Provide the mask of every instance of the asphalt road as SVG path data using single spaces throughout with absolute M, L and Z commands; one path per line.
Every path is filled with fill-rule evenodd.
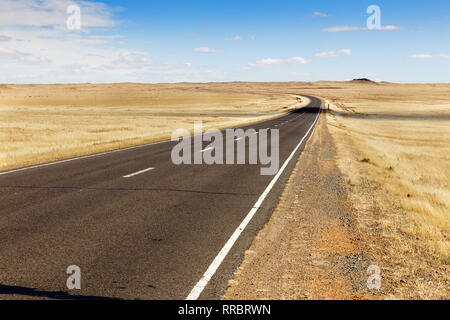
M 310 105 L 282 117 L 241 128 L 280 129 L 280 167 L 286 163 L 284 170 L 278 177 L 260 175 L 261 165 L 174 165 L 171 160 L 171 152 L 176 142 L 169 141 L 0 174 L 0 299 L 111 299 L 185 299 L 190 293 L 201 299 L 219 299 L 256 234 L 268 220 L 276 205 L 297 159 L 318 116 L 321 103 L 319 99 L 310 96 Z M 81 268 L 81 290 L 68 290 L 66 268 L 74 264 Z M 252 209 L 252 217 L 226 252 L 222 250 Z M 208 269 L 210 277 L 199 286 L 198 282 Z M 258 199 L 264 200 L 254 209 Z M 217 260 L 221 249 L 223 258 Z

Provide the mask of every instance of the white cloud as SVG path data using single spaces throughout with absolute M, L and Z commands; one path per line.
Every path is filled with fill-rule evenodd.
M 124 50 L 119 52 L 117 58 L 112 61 L 111 63 L 114 68 L 141 68 L 147 66 L 152 63 L 153 60 L 144 53 L 143 52 L 135 51 Z
M 392 25 L 386 25 L 388 26 L 383 26 L 379 29 L 375 29 L 377 30 L 384 31 L 391 31 L 400 30 L 400 27 Z
M 293 58 L 285 59 L 283 62 L 287 64 L 308 64 L 308 61 L 302 57 L 291 57 Z
M 432 54 L 427 53 L 425 54 L 414 54 L 409 56 L 409 58 L 414 59 L 430 59 L 437 58 L 450 59 L 450 54 L 446 54 L 444 53 L 434 55 Z
M 217 53 L 224 52 L 224 50 L 222 49 L 218 49 L 206 47 L 198 47 L 200 48 L 196 48 L 192 51 L 196 52 L 205 53 Z
M 17 50 L 5 48 L 0 47 L 0 59 L 5 59 L 26 63 L 50 63 L 50 60 L 45 58 L 40 57 L 32 54 L 33 53 L 22 52 Z
M 244 39 L 240 36 L 238 35 L 237 35 L 233 37 L 228 37 L 224 39 L 227 41 L 240 41 Z
M 367 30 L 367 28 L 355 26 L 335 26 L 337 27 L 333 27 L 322 29 L 322 32 L 338 32 L 355 31 L 360 31 Z
M 349 49 L 341 49 L 339 52 L 335 51 L 323 52 L 315 54 L 316 57 L 321 58 L 326 58 L 339 57 L 341 54 L 346 55 L 351 55 L 352 53 L 353 52 Z
M 123 36 L 118 34 L 115 34 L 111 35 L 95 35 L 89 36 L 89 39 L 94 39 L 107 40 L 122 39 L 123 37 Z
M 6 42 L 12 40 L 12 37 L 0 35 L 0 42 Z
M 450 54 L 438 54 L 438 57 L 446 59 L 450 59 Z
M 409 57 L 409 58 L 416 59 L 429 59 L 433 58 L 433 55 L 429 54 L 414 54 L 410 56 Z
M 329 15 L 325 13 L 317 11 L 316 10 L 313 14 L 313 17 L 329 17 Z
M 380 28 L 371 30 L 366 27 L 354 26 L 338 26 L 327 28 L 322 29 L 321 31 L 324 32 L 338 32 L 359 31 L 391 31 L 400 30 L 400 27 L 391 25 L 386 25 L 388 26 L 383 26 Z
M 250 64 L 252 66 L 259 66 L 276 65 L 280 65 L 282 61 L 283 60 L 279 59 L 265 58 L 266 59 L 262 59 Z
M 315 54 L 316 57 L 322 58 L 339 57 L 339 53 L 338 53 L 334 51 L 329 51 L 331 52 L 323 52 Z
M 418 54 L 413 54 L 408 57 L 408 58 L 415 59 L 431 59 L 435 58 L 450 59 L 450 54 L 444 53 L 435 54 L 427 53 L 416 53 Z
M 308 61 L 302 57 L 291 57 L 293 58 L 283 59 L 279 59 L 267 58 L 259 60 L 253 63 L 248 64 L 253 67 L 260 66 L 270 66 L 291 65 L 302 65 L 307 64 L 310 62 Z
M 28 0 L 24 1 L 8 0 L 2 0 L 0 3 L 0 26 L 10 25 L 16 25 L 40 27 L 59 26 L 66 26 L 67 19 L 71 15 L 67 13 L 67 8 L 75 3 L 80 6 L 82 15 L 82 28 L 97 27 L 110 27 L 116 24 L 113 18 L 113 9 L 105 4 L 100 2 L 61 0 Z
M 114 9 L 100 2 L 84 1 L 74 1 L 82 6 L 82 32 L 68 30 L 66 26 L 66 5 L 74 3 L 64 0 L 22 0 L 18 1 L 0 0 L 0 82 L 13 83 L 68 83 L 91 82 L 143 82 L 180 81 L 212 79 L 213 75 L 205 73 L 204 67 L 198 67 L 188 62 L 177 62 L 155 61 L 149 54 L 126 46 L 122 36 L 111 27 L 120 24 L 114 18 Z

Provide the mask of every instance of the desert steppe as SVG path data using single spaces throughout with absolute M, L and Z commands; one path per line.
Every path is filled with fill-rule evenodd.
M 77 85 L 0 85 L 0 92 L 0 170 L 9 169 L 137 145 L 169 138 L 176 129 L 185 128 L 192 131 L 194 121 L 202 121 L 204 129 L 228 126 L 260 120 L 277 115 L 300 106 L 302 102 L 295 95 L 269 93 L 235 92 L 232 85 L 177 84 L 171 85 L 112 84 L 92 85 L 88 83 Z
M 385 266 L 393 275 L 390 285 L 396 288 L 385 298 L 421 298 L 446 296 L 450 283 L 450 84 L 396 84 L 384 82 L 378 83 L 363 80 L 345 82 L 227 83 L 131 84 L 15 85 L 0 85 L 0 170 L 4 170 L 146 143 L 170 137 L 172 132 L 179 128 L 192 129 L 194 121 L 202 120 L 207 128 L 214 127 L 220 128 L 265 119 L 304 105 L 305 100 L 297 96 L 303 94 L 316 96 L 323 99 L 326 124 L 337 150 L 335 161 L 346 181 L 352 204 L 357 213 L 356 227 L 364 231 L 366 243 L 373 243 L 372 248 L 389 265 Z M 438 280 L 439 286 L 429 286 L 430 279 Z
M 288 89 L 324 98 L 325 126 L 319 125 L 305 152 L 300 159 L 280 203 L 271 220 L 256 238 L 225 295 L 225 299 L 248 299 L 255 296 L 264 299 L 447 299 L 450 286 L 449 248 L 450 218 L 450 84 L 407 84 L 377 83 L 363 80 L 337 83 L 330 82 L 291 84 Z M 366 270 L 369 263 L 381 267 L 382 284 L 380 292 L 370 292 L 365 288 Z M 335 197 L 336 188 L 340 191 L 341 184 L 348 194 L 349 205 L 342 196 Z M 333 176 L 334 163 L 341 173 Z M 328 194 L 329 198 L 316 195 Z M 304 166 L 310 163 L 305 173 Z

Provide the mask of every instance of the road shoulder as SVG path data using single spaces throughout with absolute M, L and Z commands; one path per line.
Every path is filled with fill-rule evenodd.
M 259 233 L 246 253 L 244 261 L 237 270 L 222 298 L 226 299 L 366 299 L 374 295 L 366 288 L 367 268 L 371 263 L 369 257 L 365 256 L 358 229 L 355 224 L 354 211 L 348 198 L 344 178 L 339 171 L 335 162 L 335 146 L 327 128 L 325 116 L 321 116 L 316 128 L 304 151 L 298 160 L 296 166 L 277 208 L 268 223 Z

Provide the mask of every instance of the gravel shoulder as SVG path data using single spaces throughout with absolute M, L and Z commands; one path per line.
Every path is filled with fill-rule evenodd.
M 385 189 L 393 184 L 389 181 L 383 183 L 373 178 L 373 161 L 368 162 L 362 153 L 365 149 L 351 140 L 356 134 L 337 121 L 337 113 L 334 105 L 331 111 L 322 113 L 316 128 L 305 149 L 299 158 L 278 206 L 267 224 L 259 233 L 246 253 L 244 260 L 230 282 L 222 299 L 250 299 L 313 300 L 332 299 L 338 300 L 379 299 L 449 299 L 450 277 L 448 259 L 437 259 L 434 251 L 426 249 L 424 238 L 418 234 L 401 230 L 412 223 L 406 211 L 399 204 L 396 197 Z M 380 269 L 380 288 L 369 290 L 367 285 L 369 265 Z M 443 233 L 445 238 L 445 225 L 442 225 Z M 426 228 L 428 224 L 424 222 L 422 227 Z
M 370 292 L 367 288 L 367 267 L 372 264 L 371 257 L 366 255 L 362 235 L 355 222 L 355 213 L 349 200 L 345 179 L 336 166 L 335 157 L 336 149 L 326 123 L 325 115 L 322 115 L 315 130 L 297 164 L 278 206 L 270 220 L 257 236 L 247 252 L 243 262 L 230 282 L 223 299 L 282 299 L 290 300 L 305 299 L 372 299 L 377 297 L 378 291 Z

